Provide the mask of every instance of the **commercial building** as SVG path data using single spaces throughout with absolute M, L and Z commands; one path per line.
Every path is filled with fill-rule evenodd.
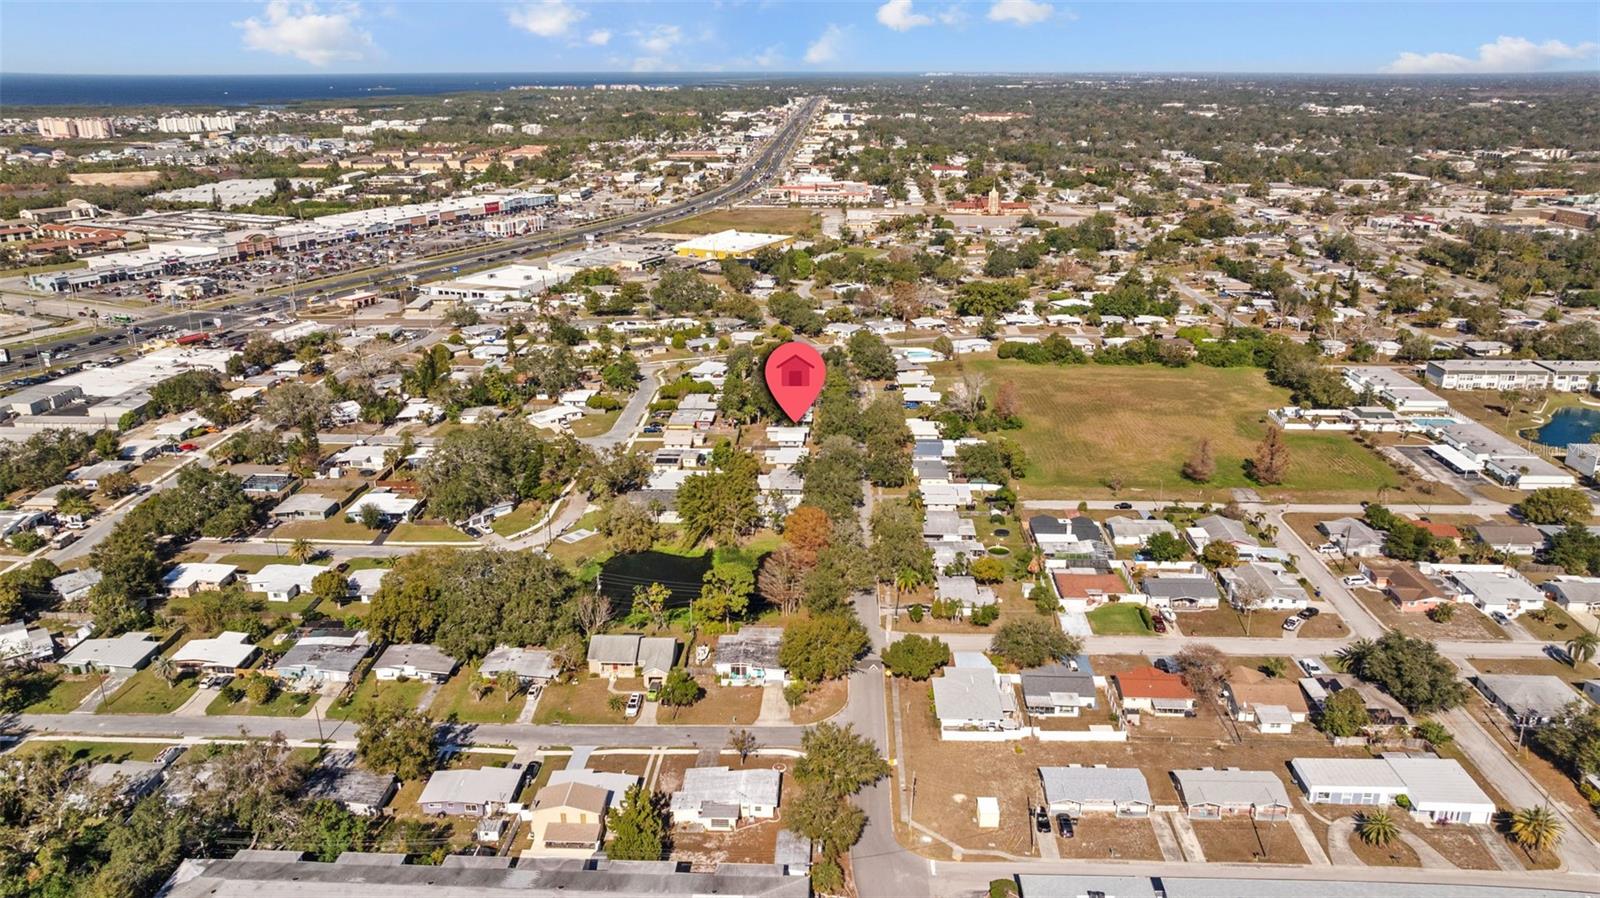
M 673 248 L 675 254 L 681 257 L 716 260 L 732 258 L 747 258 L 764 249 L 786 247 L 794 243 L 795 238 L 791 235 L 743 232 L 733 228 L 678 243 Z

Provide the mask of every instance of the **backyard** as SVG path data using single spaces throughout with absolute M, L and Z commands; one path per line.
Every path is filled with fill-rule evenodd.
M 1015 383 L 1023 428 L 1005 435 L 1017 441 L 1028 456 L 1026 475 L 1019 485 L 1025 496 L 1037 498 L 1092 498 L 1157 494 L 1168 498 L 1228 500 L 1230 488 L 1252 488 L 1265 495 L 1289 495 L 1302 501 L 1371 499 L 1382 486 L 1391 502 L 1402 500 L 1401 477 L 1383 460 L 1343 434 L 1288 433 L 1286 438 L 1291 458 L 1287 479 L 1282 485 L 1262 486 L 1245 477 L 1243 462 L 1252 456 L 1266 429 L 1266 411 L 1288 404 L 1288 391 L 1269 385 L 1259 369 L 1192 367 L 1177 369 L 1154 366 L 1038 366 L 1010 360 L 978 359 L 965 362 L 966 370 L 986 377 L 991 394 L 1005 381 Z M 1179 470 L 1202 439 L 1210 439 L 1217 470 L 1212 481 L 1203 487 L 1184 481 Z M 953 364 L 938 371 L 950 381 L 958 376 Z M 1449 501 L 1441 490 L 1430 501 Z

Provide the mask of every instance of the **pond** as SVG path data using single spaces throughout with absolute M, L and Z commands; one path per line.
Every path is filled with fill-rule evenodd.
M 1559 409 L 1548 422 L 1538 429 L 1535 439 L 1541 444 L 1554 447 L 1564 448 L 1571 443 L 1589 443 L 1600 429 L 1600 409 L 1573 407 Z

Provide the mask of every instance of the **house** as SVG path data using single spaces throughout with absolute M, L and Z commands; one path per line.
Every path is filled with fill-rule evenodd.
M 325 520 L 338 511 L 339 505 L 337 501 L 316 493 L 297 493 L 288 497 L 269 511 L 269 518 L 280 522 Z
M 1497 707 L 1513 725 L 1520 727 L 1534 727 L 1545 726 L 1558 716 L 1567 705 L 1578 700 L 1577 694 L 1558 676 L 1547 675 L 1480 674 L 1475 680 L 1475 685 L 1488 701 Z
M 218 590 L 234 581 L 238 568 L 231 564 L 191 563 L 179 563 L 165 575 L 162 582 L 170 595 L 178 597 L 188 597 L 200 592 Z
M 1135 518 L 1124 516 L 1112 516 L 1105 521 L 1106 530 L 1110 532 L 1113 545 L 1142 547 L 1154 536 L 1160 532 L 1176 539 L 1178 535 L 1177 529 L 1169 521 L 1153 518 Z
M 774 864 L 782 867 L 789 876 L 796 877 L 809 876 L 816 847 L 811 840 L 790 829 L 785 828 L 779 831 L 774 848 Z
M 1279 564 L 1251 562 L 1221 572 L 1227 589 L 1230 604 L 1239 609 L 1272 610 L 1297 610 L 1309 606 L 1310 598 L 1294 577 Z
M 994 590 L 986 586 L 980 586 L 972 576 L 950 576 L 938 575 L 935 581 L 935 597 L 937 601 L 957 603 L 961 615 L 968 616 L 977 608 L 995 605 L 998 601 Z
M 611 793 L 603 788 L 578 782 L 570 781 L 558 784 L 547 785 L 536 793 L 533 804 L 523 815 L 530 825 L 531 846 L 527 854 L 538 857 L 590 857 L 599 850 L 603 838 L 605 817 Z
M 1593 702 L 1600 705 L 1600 679 L 1587 680 L 1580 684 L 1581 691 Z
M 1088 611 L 1107 603 L 1133 599 L 1142 600 L 1142 596 L 1132 593 L 1119 573 L 1111 572 L 1086 572 L 1075 570 L 1051 571 L 1051 584 L 1064 610 L 1071 612 Z
M 1184 535 L 1197 552 L 1201 551 L 1212 542 L 1224 542 L 1241 547 L 1257 545 L 1243 522 L 1216 514 L 1212 514 L 1197 519 L 1194 524 L 1185 530 Z
M 1542 606 L 1545 602 L 1545 595 L 1515 569 L 1496 565 L 1437 565 L 1432 568 L 1445 573 L 1458 589 L 1461 599 L 1472 602 L 1484 613 L 1492 615 L 1496 613 L 1511 617 Z
M 378 489 L 365 493 L 352 502 L 345 515 L 348 521 L 361 521 L 367 508 L 373 508 L 383 525 L 387 526 L 411 520 L 422 500 L 405 496 L 387 489 Z
M 787 682 L 786 671 L 777 661 L 784 630 L 776 627 L 756 627 L 746 625 L 738 633 L 721 636 L 716 644 L 714 667 L 719 681 L 725 685 L 783 685 Z
M 216 637 L 193 639 L 182 645 L 171 655 L 170 660 L 181 669 L 206 674 L 217 674 L 232 675 L 247 667 L 259 652 L 246 633 L 234 631 L 224 631 Z
M 48 661 L 55 657 L 56 645 L 49 631 L 41 627 L 30 627 L 23 621 L 14 621 L 0 626 L 0 665 L 6 664 Z
M 375 816 L 386 806 L 398 789 L 398 779 L 391 774 L 373 772 L 360 766 L 355 752 L 348 750 L 332 750 L 308 773 L 300 797 L 306 801 L 321 800 L 333 801 L 351 813 L 360 816 Z
M 524 687 L 533 686 L 542 687 L 554 679 L 561 672 L 554 656 L 547 650 L 502 645 L 494 648 L 484 657 L 479 666 L 479 676 L 485 679 L 497 679 L 502 672 L 512 671 Z
M 1197 820 L 1216 820 L 1240 817 L 1269 821 L 1286 820 L 1293 806 L 1281 779 L 1273 771 L 1232 768 L 1208 768 L 1176 770 L 1171 772 L 1188 817 Z
M 118 802 L 132 803 L 154 792 L 164 781 L 169 762 L 161 760 L 148 761 L 134 760 L 125 760 L 116 762 L 102 762 L 91 767 L 84 778 L 82 786 L 84 793 L 68 796 L 67 804 L 82 806 L 88 801 L 90 795 L 109 789 Z
M 945 667 L 941 675 L 932 679 L 935 715 L 939 721 L 942 738 L 950 738 L 951 733 L 1016 731 L 1018 727 L 1015 693 L 1010 684 L 1002 679 L 992 664 L 979 653 L 957 653 L 954 665 Z
M 1372 528 L 1358 518 L 1344 517 L 1319 523 L 1316 528 L 1325 535 L 1330 543 L 1346 557 L 1355 558 L 1381 555 L 1385 539 L 1385 534 Z
M 1221 596 L 1215 581 L 1207 574 L 1158 574 L 1146 576 L 1143 580 L 1141 587 L 1151 607 L 1168 608 L 1178 612 L 1214 609 L 1219 606 Z
M 91 589 L 102 580 L 102 573 L 96 569 L 86 568 L 61 574 L 50 581 L 51 588 L 61 596 L 64 605 L 77 605 L 87 600 Z
M 160 648 L 161 644 L 147 632 L 133 631 L 111 638 L 85 639 L 64 656 L 59 663 L 67 669 L 75 673 L 102 672 L 117 675 L 129 675 L 144 667 Z
M 682 787 L 671 795 L 669 806 L 674 825 L 695 824 L 712 831 L 732 831 L 742 819 L 764 820 L 775 818 L 780 800 L 781 772 L 771 769 L 732 770 L 727 767 L 696 767 L 684 771 Z
M 371 647 L 363 641 L 342 644 L 303 639 L 292 646 L 273 667 L 273 673 L 295 688 L 314 689 L 329 683 L 347 683 Z
M 1071 765 L 1062 767 L 1039 767 L 1039 774 L 1043 783 L 1046 803 L 1052 814 L 1064 813 L 1076 818 L 1086 813 L 1099 814 L 1112 814 L 1118 817 L 1148 817 L 1153 808 L 1153 801 L 1142 771 L 1136 768 L 1112 768 L 1100 765 L 1092 766 Z
M 1029 715 L 1040 717 L 1077 717 L 1084 710 L 1098 708 L 1098 691 L 1094 675 L 1087 656 L 1079 656 L 1061 664 L 1050 665 L 1024 670 L 1020 676 L 1024 705 Z
M 1474 529 L 1477 540 L 1496 552 L 1509 556 L 1532 557 L 1545 545 L 1545 535 L 1535 527 L 1522 525 L 1479 524 Z
M 337 479 L 347 476 L 373 476 L 385 470 L 388 466 L 388 447 L 358 444 L 341 449 L 324 461 L 319 472 L 320 476 L 327 479 Z
M 1198 699 L 1180 676 L 1151 667 L 1144 667 L 1113 675 L 1120 697 L 1122 710 L 1142 712 L 1165 716 L 1194 716 Z
M 1410 564 L 1400 562 L 1381 564 L 1374 562 L 1363 563 L 1361 570 L 1374 585 L 1380 588 L 1402 613 L 1426 613 L 1438 605 L 1454 602 L 1454 598 L 1437 583 Z
M 125 473 L 135 467 L 131 462 L 119 460 L 107 460 L 73 469 L 67 476 L 68 480 L 85 489 L 92 491 L 98 489 L 102 480 L 111 475 Z
M 616 678 L 643 677 L 650 689 L 660 683 L 675 663 L 677 655 L 677 641 L 670 637 L 644 637 L 639 634 L 602 634 L 591 637 L 587 658 L 589 673 Z
M 413 679 L 436 683 L 447 681 L 458 665 L 457 661 L 432 645 L 424 644 L 395 644 L 387 647 L 377 659 L 372 669 L 373 675 L 380 681 Z
M 1228 672 L 1223 691 L 1230 715 L 1239 722 L 1255 722 L 1262 733 L 1282 734 L 1291 732 L 1293 723 L 1305 723 L 1309 710 L 1298 682 L 1287 678 L 1274 678 L 1254 668 L 1236 666 Z
M 1594 614 L 1600 611 L 1600 578 L 1586 577 L 1562 576 L 1539 585 L 1551 601 L 1568 611 Z
M 1450 823 L 1488 824 L 1495 812 L 1495 805 L 1457 761 L 1426 755 L 1391 755 L 1368 759 L 1338 758 L 1295 758 L 1290 761 L 1291 772 L 1311 804 L 1387 806 L 1403 795 L 1407 797 L 1413 818 Z
M 1066 558 L 1109 559 L 1113 553 L 1097 522 L 1085 515 L 1062 519 L 1043 514 L 1030 517 L 1027 523 L 1029 532 L 1040 552 L 1052 558 Z
M 302 593 L 309 593 L 317 576 L 330 570 L 328 567 L 308 564 L 268 564 L 255 573 L 246 575 L 247 586 L 250 592 L 264 593 L 270 602 L 288 602 Z
M 350 572 L 347 578 L 346 596 L 352 598 L 356 598 L 363 602 L 370 602 L 372 598 L 379 590 L 385 577 L 390 571 L 385 568 L 368 568 Z
M 515 801 L 529 770 L 525 767 L 486 766 L 481 768 L 440 770 L 431 775 L 418 799 L 422 814 L 440 816 L 492 817 L 499 814 Z

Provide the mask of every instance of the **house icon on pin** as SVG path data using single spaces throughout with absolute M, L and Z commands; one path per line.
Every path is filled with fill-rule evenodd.
M 778 364 L 781 386 L 787 388 L 804 388 L 809 386 L 813 368 L 812 364 L 798 357 L 793 357 Z

